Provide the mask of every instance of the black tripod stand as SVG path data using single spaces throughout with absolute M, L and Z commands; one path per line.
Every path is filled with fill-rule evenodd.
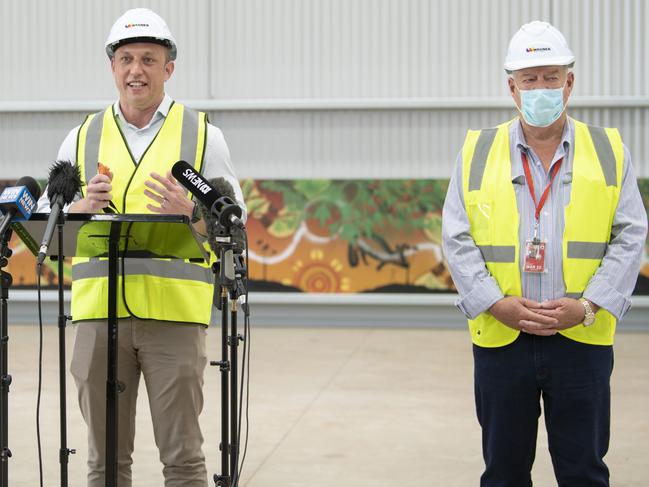
M 217 237 L 214 251 L 219 254 L 219 261 L 212 266 L 215 277 L 215 290 L 214 303 L 221 312 L 221 361 L 213 361 L 209 364 L 213 366 L 219 365 L 221 375 L 221 473 L 213 476 L 216 487 L 236 487 L 238 483 L 239 451 L 238 410 L 238 352 L 239 342 L 243 340 L 237 329 L 238 298 L 246 293 L 243 283 L 246 273 L 246 269 L 241 255 L 235 253 L 235 246 L 231 241 L 231 237 Z M 228 320 L 231 325 L 228 336 Z
M 75 454 L 76 450 L 67 448 L 67 430 L 66 381 L 66 353 L 65 332 L 67 321 L 72 318 L 64 313 L 64 257 L 63 253 L 64 241 L 62 214 L 57 224 L 58 236 L 58 254 L 55 258 L 53 255 L 50 259 L 58 261 L 58 325 L 59 357 L 59 389 L 60 411 L 60 447 L 59 452 L 60 474 L 61 474 L 60 483 L 61 487 L 68 487 L 68 462 L 70 454 Z
M 8 373 L 8 359 L 7 355 L 8 351 L 8 293 L 9 289 L 12 284 L 12 275 L 2 269 L 7 266 L 9 257 L 12 255 L 12 250 L 8 246 L 12 233 L 11 229 L 2 232 L 0 243 L 0 340 L 0 385 L 1 389 L 0 412 L 0 487 L 8 487 L 8 463 L 9 459 L 12 455 L 8 445 L 8 400 L 9 388 L 13 378 Z

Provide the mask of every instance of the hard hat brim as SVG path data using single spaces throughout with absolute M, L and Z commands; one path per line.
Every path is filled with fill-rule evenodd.
M 175 60 L 177 52 L 175 44 L 167 39 L 162 39 L 154 37 L 145 37 L 133 37 L 120 40 L 111 44 L 106 45 L 106 53 L 111 59 L 118 48 L 128 44 L 139 43 L 151 43 L 160 45 L 169 49 L 170 53 L 170 60 Z
M 532 60 L 523 60 L 506 63 L 504 65 L 504 69 L 509 72 L 517 71 L 523 69 L 544 66 L 568 66 L 574 64 L 575 60 L 575 56 L 562 56 L 558 57 L 553 57 L 539 58 Z

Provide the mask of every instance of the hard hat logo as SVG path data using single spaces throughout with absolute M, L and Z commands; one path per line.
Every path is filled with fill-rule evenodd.
M 140 27 L 147 27 L 151 26 L 149 24 L 139 23 L 130 23 L 125 25 L 125 28 Z
M 540 47 L 538 48 L 530 47 L 526 49 L 526 52 L 530 53 L 538 51 L 551 51 L 552 49 L 548 47 Z

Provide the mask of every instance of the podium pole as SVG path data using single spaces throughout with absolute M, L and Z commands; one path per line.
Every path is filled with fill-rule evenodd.
M 238 348 L 239 336 L 237 330 L 237 279 L 233 245 L 230 237 L 220 237 L 217 241 L 215 246 L 219 256 L 219 262 L 213 265 L 213 270 L 215 274 L 215 286 L 218 285 L 219 292 L 218 308 L 221 312 L 221 348 L 222 360 L 217 362 L 210 362 L 210 365 L 219 365 L 221 374 L 221 474 L 215 474 L 213 478 L 217 487 L 233 487 L 238 485 L 239 451 L 238 424 Z
M 0 408 L 0 487 L 8 487 L 8 465 L 9 459 L 12 455 L 8 445 L 8 396 L 12 378 L 8 371 L 8 305 L 7 301 L 9 288 L 12 284 L 12 276 L 3 269 L 8 262 L 8 259 L 11 255 L 11 251 L 8 246 L 11 235 L 11 230 L 5 230 L 0 236 L 0 323 L 0 385 L 1 389 Z
M 238 403 L 238 349 L 237 316 L 237 302 L 234 298 L 231 302 L 230 325 L 230 335 L 229 339 L 230 353 L 231 360 L 230 361 L 231 370 L 230 379 L 230 388 L 231 392 L 230 401 L 231 418 L 230 433 L 231 441 L 230 450 L 230 469 L 232 480 L 232 485 L 237 485 L 238 469 Z
M 106 393 L 107 402 L 106 406 L 105 481 L 106 487 L 117 487 L 118 406 L 118 330 L 117 307 L 117 288 L 118 258 L 121 223 L 113 222 L 110 227 L 110 232 L 108 242 L 108 319 L 107 370 Z
M 67 444 L 67 416 L 66 393 L 66 347 L 65 336 L 68 317 L 65 313 L 64 306 L 64 265 L 63 242 L 63 224 L 61 219 L 57 225 L 58 235 L 58 253 L 57 258 L 58 262 L 58 311 L 59 365 L 59 381 L 60 389 L 59 393 L 60 403 L 60 443 L 59 460 L 61 473 L 60 478 L 61 487 L 68 487 L 68 471 L 69 455 L 77 452 L 73 449 L 68 449 Z

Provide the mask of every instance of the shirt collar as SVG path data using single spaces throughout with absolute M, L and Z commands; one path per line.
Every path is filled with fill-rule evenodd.
M 113 105 L 115 116 L 124 124 L 137 131 L 141 130 L 145 130 L 157 121 L 167 116 L 172 106 L 173 100 L 166 92 L 164 97 L 148 124 L 141 128 L 135 126 L 126 121 L 120 107 L 119 98 Z
M 521 157 L 520 156 L 521 152 L 528 152 L 530 149 L 529 145 L 526 143 L 520 119 L 518 119 L 510 125 L 510 142 L 513 150 L 511 150 L 512 162 L 512 182 L 522 184 L 525 178 Z M 567 116 L 567 122 L 564 126 L 561 142 L 564 151 L 567 155 L 574 139 L 574 125 L 571 118 Z

